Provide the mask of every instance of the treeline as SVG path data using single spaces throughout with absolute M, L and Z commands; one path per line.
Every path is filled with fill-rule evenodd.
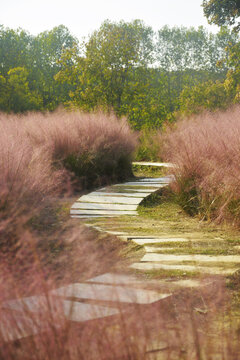
M 239 48 L 237 35 L 224 28 L 217 34 L 208 33 L 202 26 L 197 29 L 181 27 L 163 27 L 156 33 L 142 22 L 137 20 L 129 23 L 122 21 L 118 23 L 107 21 L 86 40 L 81 42 L 72 36 L 67 28 L 61 25 L 34 37 L 22 29 L 14 30 L 0 26 L 0 111 L 21 113 L 30 110 L 53 110 L 62 104 L 66 107 L 92 111 L 100 108 L 106 111 L 113 111 L 119 116 L 127 116 L 132 126 L 136 129 L 158 127 L 166 120 L 172 120 L 177 112 L 197 111 L 204 106 L 214 107 L 222 106 L 230 98 L 236 101 L 236 90 L 234 82 L 237 75 L 235 61 L 236 53 Z

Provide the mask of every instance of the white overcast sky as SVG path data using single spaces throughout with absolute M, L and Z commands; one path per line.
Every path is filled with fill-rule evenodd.
M 94 30 L 98 29 L 101 24 L 105 19 L 109 19 L 113 21 L 118 21 L 122 19 L 126 21 L 130 21 L 134 19 L 141 19 L 148 25 L 152 26 L 154 30 L 156 30 L 167 24 L 171 26 L 177 25 L 192 26 L 196 27 L 203 25 L 213 32 L 218 30 L 216 26 L 209 25 L 203 15 L 202 0 L 64 0 L 2 0 L 0 14 L 0 24 L 15 29 L 20 27 L 35 35 L 45 30 L 49 30 L 58 25 L 63 24 L 68 27 L 71 33 L 80 39 L 85 36 L 87 36 Z

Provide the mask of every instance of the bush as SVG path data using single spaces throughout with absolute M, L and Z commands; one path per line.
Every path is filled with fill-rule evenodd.
M 107 115 L 101 112 L 94 114 L 86 114 L 78 112 L 71 113 L 59 111 L 52 114 L 44 115 L 36 114 L 30 124 L 29 136 L 34 143 L 43 145 L 47 144 L 52 158 L 52 162 L 57 166 L 63 166 L 69 171 L 75 174 L 83 187 L 99 186 L 104 183 L 121 180 L 125 179 L 131 175 L 131 162 L 132 156 L 135 146 L 135 138 L 128 125 L 125 119 L 118 120 L 115 115 Z M 29 130 L 29 121 L 26 122 Z
M 142 130 L 139 134 L 139 140 L 135 155 L 136 161 L 161 161 L 162 157 L 162 145 L 163 147 L 162 140 L 163 136 L 162 135 L 162 131 L 158 130 Z
M 179 122 L 175 130 L 168 133 L 166 140 L 165 151 L 165 159 L 176 164 L 177 168 L 175 169 L 176 181 L 173 186 L 183 207 L 191 214 L 200 213 L 205 219 L 214 219 L 219 221 L 223 221 L 227 220 L 239 225 L 240 221 L 240 164 L 239 160 L 240 156 L 240 108 L 239 106 L 224 112 L 220 112 L 213 114 L 207 112 L 197 117 Z
M 0 212 L 16 211 L 21 205 L 21 212 L 24 206 L 33 208 L 36 203 L 40 203 L 47 195 L 62 191 L 68 178 L 66 175 L 74 173 L 82 187 L 98 186 L 111 181 L 123 180 L 131 174 L 131 158 L 135 145 L 135 137 L 131 132 L 125 120 L 119 120 L 113 115 L 106 116 L 102 113 L 94 114 L 71 113 L 60 111 L 50 114 L 32 113 L 22 116 L 0 114 Z

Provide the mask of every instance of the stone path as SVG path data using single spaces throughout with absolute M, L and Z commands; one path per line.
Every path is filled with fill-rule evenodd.
M 167 278 L 162 280 L 143 281 L 134 275 L 128 275 L 120 273 L 105 273 L 88 280 L 83 283 L 76 283 L 56 289 L 43 296 L 35 296 L 9 301 L 3 304 L 0 326 L 0 332 L 5 341 L 9 341 L 32 335 L 46 330 L 49 326 L 43 315 L 51 311 L 51 319 L 66 319 L 76 322 L 83 322 L 96 319 L 119 316 L 119 304 L 121 304 L 121 311 L 128 312 L 131 304 L 150 305 L 156 302 L 164 301 L 173 296 L 176 290 L 180 288 L 197 288 L 201 286 L 211 286 L 212 281 L 201 281 L 197 279 L 190 279 L 171 281 Z M 180 235 L 175 237 L 151 236 L 122 233 L 118 228 L 107 228 L 106 224 L 93 223 L 87 224 L 92 219 L 123 216 L 138 216 L 137 207 L 143 199 L 162 187 L 167 186 L 172 180 L 172 176 L 156 178 L 148 178 L 136 180 L 103 188 L 86 195 L 80 197 L 73 205 L 70 212 L 73 218 L 85 219 L 86 225 L 119 237 L 123 241 L 131 241 L 144 246 L 145 254 L 140 261 L 130 265 L 130 269 L 145 272 L 151 270 L 179 271 L 223 275 L 235 272 L 240 266 L 240 256 L 222 256 L 166 254 L 162 252 L 176 249 L 174 245 L 178 243 L 178 250 L 185 246 L 189 240 Z M 33 325 L 31 318 L 32 313 L 39 315 Z M 156 164 L 148 163 L 148 165 L 165 166 L 171 167 L 168 164 Z M 170 244 L 174 244 L 170 247 L 165 246 Z
M 95 191 L 87 195 L 81 196 L 73 205 L 70 211 L 71 216 L 75 218 L 112 217 L 125 215 L 126 216 L 132 215 L 137 216 L 137 208 L 143 199 L 160 188 L 169 184 L 172 179 L 169 175 L 168 177 L 162 177 L 153 179 L 151 178 L 147 178 L 136 181 L 127 182 L 122 184 L 118 184 Z
M 174 168 L 175 166 L 175 165 L 171 163 L 167 163 L 153 162 L 133 162 L 132 164 L 134 165 L 145 166 L 162 167 L 170 168 Z

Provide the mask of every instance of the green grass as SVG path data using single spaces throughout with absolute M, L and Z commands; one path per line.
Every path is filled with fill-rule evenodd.
M 134 176 L 139 177 L 160 177 L 165 176 L 169 174 L 169 169 L 164 167 L 151 166 L 139 165 L 132 165 L 132 168 Z
M 135 270 L 135 273 L 138 275 L 144 275 L 145 278 L 150 280 L 155 279 L 169 279 L 176 281 L 182 279 L 196 278 L 199 277 L 199 272 L 189 271 L 188 272 L 180 270 L 169 270 L 159 269 L 157 270 L 147 270 L 143 272 L 144 271 Z
M 185 238 L 189 242 L 169 242 L 150 244 L 147 246 L 158 247 L 164 247 L 175 248 L 170 250 L 159 251 L 159 253 L 170 254 L 180 254 L 225 255 L 240 255 L 240 250 L 235 248 L 234 245 L 240 245 L 240 232 L 228 226 L 219 226 L 205 221 L 201 221 L 196 217 L 191 217 L 187 214 L 184 211 L 176 201 L 172 193 L 167 188 L 163 188 L 144 199 L 138 209 L 139 216 L 133 217 L 127 216 L 116 218 L 100 219 L 94 221 L 104 228 L 118 231 L 122 231 L 130 235 L 167 237 L 168 238 L 174 237 Z M 144 276 L 149 277 L 162 278 L 166 277 L 187 278 L 202 276 L 199 272 L 191 272 L 175 270 L 164 270 L 156 270 L 140 272 Z M 221 265 L 223 268 L 232 267 L 231 264 L 218 264 L 217 267 Z M 134 257 L 134 248 L 131 254 Z M 140 255 L 143 250 L 137 254 Z

